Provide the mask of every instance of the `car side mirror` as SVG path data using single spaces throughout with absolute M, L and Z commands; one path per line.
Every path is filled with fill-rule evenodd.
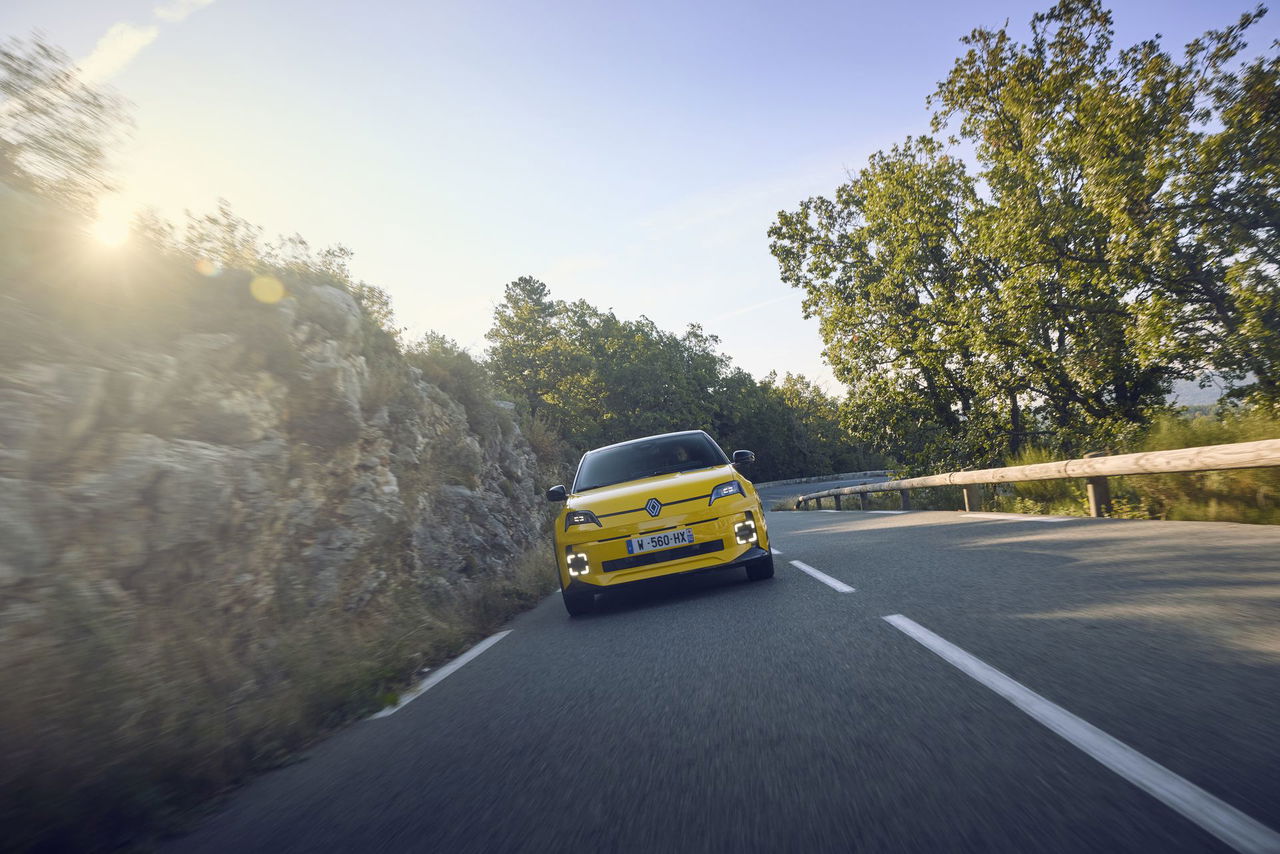
M 567 500 L 567 494 L 565 486 L 561 485 L 557 485 L 550 488 L 546 491 L 546 499 L 551 502 L 561 502 Z
M 749 450 L 735 450 L 732 455 L 733 466 L 738 466 L 755 462 L 756 458 L 755 454 Z

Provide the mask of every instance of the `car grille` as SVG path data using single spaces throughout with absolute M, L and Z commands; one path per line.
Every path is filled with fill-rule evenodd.
M 617 559 L 604 561 L 602 565 L 603 572 L 610 572 L 628 569 L 720 551 L 724 549 L 723 540 L 718 539 L 680 547 L 635 555 Z

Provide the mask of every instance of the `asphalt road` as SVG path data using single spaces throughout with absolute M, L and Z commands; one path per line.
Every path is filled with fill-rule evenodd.
M 756 487 L 766 508 L 770 508 L 777 502 L 787 500 L 793 501 L 801 495 L 825 490 L 885 481 L 887 477 L 875 477 L 870 478 L 826 480 L 814 482 Z M 856 496 L 851 501 L 856 504 Z
M 898 614 L 1007 676 L 1262 826 L 1262 844 L 1280 822 L 1280 529 L 1228 524 L 1016 519 L 937 512 L 890 514 L 812 512 L 769 514 L 778 574 L 771 581 L 748 583 L 740 570 L 667 580 L 602 598 L 598 614 L 571 621 L 555 596 L 506 626 L 510 633 L 390 716 L 356 724 L 317 747 L 305 760 L 254 781 L 171 850 L 184 852 L 401 851 L 1029 851 L 1188 852 L 1233 850 L 1187 814 L 1167 806 L 884 618 Z M 795 559 L 854 590 L 845 593 L 793 566 Z

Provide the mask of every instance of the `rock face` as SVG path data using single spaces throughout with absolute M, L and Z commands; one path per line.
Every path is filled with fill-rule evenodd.
M 0 581 L 9 597 L 38 602 L 51 579 L 70 577 L 131 592 L 165 587 L 178 564 L 199 566 L 200 583 L 221 590 L 221 606 L 250 611 L 268 604 L 280 579 L 305 592 L 308 603 L 363 609 L 393 577 L 429 588 L 463 583 L 477 573 L 499 572 L 539 538 L 545 523 L 534 480 L 538 462 L 509 417 L 495 437 L 472 434 L 465 411 L 408 365 L 391 400 L 371 400 L 370 370 L 361 352 L 361 309 L 348 294 L 329 286 L 294 290 L 285 303 L 260 309 L 278 314 L 297 359 L 286 376 L 262 367 L 251 345 L 233 331 L 179 333 L 167 351 L 135 349 L 99 359 L 68 345 L 65 361 L 32 361 L 6 365 L 0 383 Z M 0 638 L 20 629 L 14 620 L 30 619 L 31 609 L 0 611 Z
M 287 296 L 271 305 L 254 300 L 246 272 L 201 276 L 189 258 L 159 253 L 122 273 L 34 243 L 34 250 L 0 260 L 0 691 L 6 696 L 0 726 L 0 790 L 36 786 L 17 769 L 72 763 L 77 751 L 94 758 L 40 784 L 65 789 L 109 780 L 106 754 L 162 768 L 184 760 L 178 748 L 157 743 L 168 732 L 203 763 L 220 750 L 259 755 L 316 722 L 370 679 L 395 677 L 483 590 L 495 589 L 546 536 L 546 505 L 539 495 L 538 461 L 507 409 L 495 405 L 478 420 L 408 362 L 341 284 L 281 273 Z M 101 680 L 97 695 L 77 704 L 86 680 Z M 35 219 L 32 234 L 59 230 Z M 224 778 L 245 764 L 231 761 Z

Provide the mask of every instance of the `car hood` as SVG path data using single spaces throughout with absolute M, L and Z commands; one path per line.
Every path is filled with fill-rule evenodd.
M 568 509 L 589 510 L 599 516 L 643 509 L 648 499 L 655 498 L 664 505 L 701 497 L 707 499 L 715 486 L 740 477 L 731 464 L 711 468 L 666 474 L 625 482 L 572 495 L 568 502 Z

